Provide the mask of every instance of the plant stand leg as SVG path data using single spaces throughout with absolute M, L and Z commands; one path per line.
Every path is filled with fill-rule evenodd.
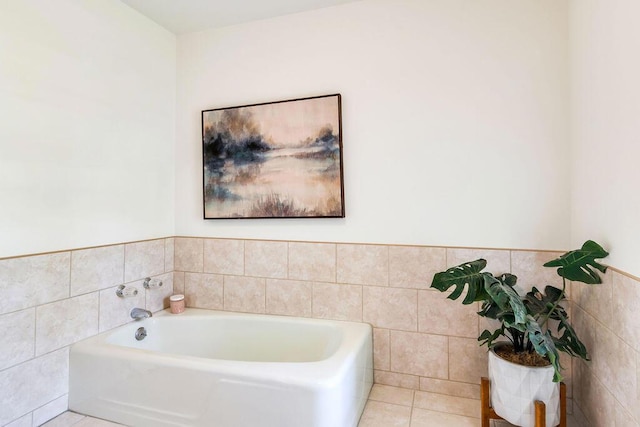
M 546 405 L 541 401 L 536 400 L 534 404 L 535 406 L 535 427 L 546 427 Z
M 504 419 L 495 413 L 490 403 L 490 383 L 489 379 L 485 377 L 481 377 L 481 427 L 490 427 L 490 419 Z M 546 405 L 540 401 L 535 401 L 535 427 L 546 427 Z M 564 383 L 560 383 L 560 422 L 557 427 L 566 427 L 566 386 Z
M 503 419 L 498 415 L 497 415 L 491 406 L 490 401 L 490 380 L 486 377 L 481 377 L 481 427 L 490 427 L 490 419 Z

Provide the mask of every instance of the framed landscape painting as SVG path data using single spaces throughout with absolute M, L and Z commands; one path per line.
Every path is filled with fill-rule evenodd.
M 204 219 L 243 218 L 340 218 L 345 216 L 342 155 L 341 94 L 330 95 L 202 111 Z

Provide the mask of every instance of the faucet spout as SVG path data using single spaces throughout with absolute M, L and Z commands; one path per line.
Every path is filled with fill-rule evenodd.
M 136 307 L 132 309 L 130 314 L 131 318 L 135 319 L 136 320 L 140 320 L 145 318 L 152 317 L 152 313 L 151 311 Z

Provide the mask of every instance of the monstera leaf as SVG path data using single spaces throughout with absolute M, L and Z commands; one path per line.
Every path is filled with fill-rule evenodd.
M 537 322 L 530 315 L 527 320 L 527 328 L 528 338 L 537 353 L 548 358 L 549 361 L 554 368 L 554 374 L 553 381 L 558 382 L 562 381 L 560 359 L 559 354 L 552 337 L 549 331 L 543 332 Z
M 592 240 L 589 240 L 583 244 L 581 249 L 571 251 L 554 260 L 548 262 L 543 265 L 546 267 L 559 267 L 557 273 L 562 277 L 568 280 L 582 282 L 588 284 L 597 284 L 601 283 L 600 277 L 594 268 L 605 274 L 607 268 L 594 260 L 606 257 L 608 254 L 601 246 Z
M 565 295 L 563 291 L 553 286 L 546 286 L 543 294 L 535 287 L 524 297 L 524 302 L 530 312 L 534 317 L 539 316 L 544 316 L 556 320 L 560 320 L 560 315 L 566 315 L 565 309 L 558 304 L 565 299 Z
M 501 327 L 497 329 L 492 333 L 491 331 L 485 329 L 482 333 L 477 339 L 480 343 L 480 345 L 486 345 L 490 348 L 494 347 L 494 342 L 501 337 L 506 336 L 504 324 L 501 324 Z
M 486 260 L 482 259 L 464 263 L 446 270 L 446 271 L 435 274 L 432 281 L 431 287 L 444 292 L 455 286 L 455 288 L 448 298 L 454 300 L 458 299 L 463 293 L 467 285 L 467 294 L 462 303 L 465 304 L 470 304 L 474 302 L 486 300 L 488 296 L 485 290 L 484 285 L 485 281 L 484 277 L 487 275 L 492 277 L 490 273 L 484 273 L 480 272 L 486 267 Z
M 514 325 L 507 325 L 510 327 L 514 327 L 519 324 L 524 324 L 527 316 L 527 310 L 521 298 L 513 287 L 517 280 L 516 276 L 509 274 L 504 274 L 496 278 L 490 275 L 484 276 L 485 284 L 485 290 L 502 311 L 512 311 L 515 318 Z
M 577 336 L 576 332 L 571 325 L 565 313 L 559 313 L 559 323 L 557 329 L 558 334 L 563 333 L 559 338 L 554 338 L 554 342 L 557 348 L 561 351 L 563 351 L 574 357 L 579 357 L 587 361 L 590 361 L 586 347 Z

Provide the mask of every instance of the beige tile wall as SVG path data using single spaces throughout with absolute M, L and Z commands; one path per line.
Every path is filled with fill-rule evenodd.
M 418 390 L 425 406 L 437 405 L 437 393 L 476 399 L 479 394 L 479 377 L 486 374 L 486 351 L 477 345 L 476 337 L 486 323 L 475 314 L 478 305 L 463 306 L 428 288 L 434 273 L 454 264 L 482 257 L 488 259 L 488 270 L 496 273 L 509 272 L 518 275 L 521 286 L 560 284 L 554 272 L 540 265 L 560 254 L 548 252 L 422 247 L 414 246 L 292 242 L 177 237 L 0 260 L 0 328 L 3 332 L 3 344 L 0 348 L 0 425 L 14 423 L 37 426 L 67 409 L 69 346 L 77 341 L 128 322 L 130 309 L 137 306 L 156 311 L 166 307 L 168 294 L 184 292 L 189 307 L 369 322 L 373 325 L 375 382 Z M 579 283 L 571 286 L 572 303 L 568 306 L 576 329 L 591 351 L 592 363 L 564 360 L 570 408 L 587 426 L 639 426 L 640 414 L 640 282 L 610 269 L 603 285 L 588 287 Z M 138 297 L 123 299 L 115 297 L 115 288 L 122 283 L 139 289 Z M 141 281 L 148 276 L 160 278 L 166 284 L 160 290 L 144 291 Z
M 147 241 L 0 260 L 0 329 L 2 336 L 0 347 L 0 425 L 38 426 L 68 409 L 69 346 L 75 342 L 130 321 L 129 312 L 136 305 L 156 312 L 168 305 L 168 296 L 173 292 L 174 238 Z M 135 287 L 139 291 L 136 297 L 121 299 L 114 294 L 119 284 Z M 145 290 L 142 285 L 144 277 L 153 277 L 164 281 L 161 289 Z
M 579 283 L 572 283 L 572 310 L 574 314 L 576 332 L 583 337 L 586 345 L 590 349 L 591 363 L 573 360 L 573 367 L 575 371 L 575 405 L 577 410 L 595 426 L 640 427 L 640 280 L 609 268 L 602 285 L 590 286 Z

